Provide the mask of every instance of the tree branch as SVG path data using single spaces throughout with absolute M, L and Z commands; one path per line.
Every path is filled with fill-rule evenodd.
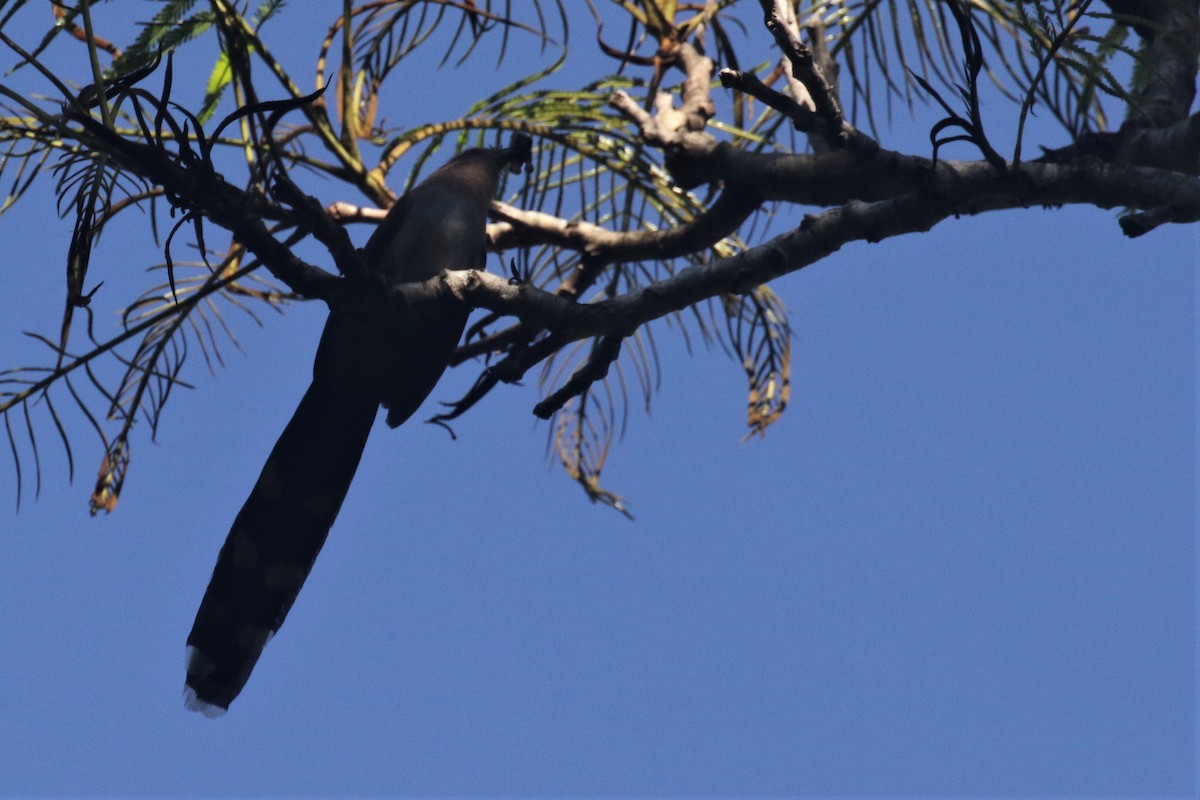
M 827 80 L 811 49 L 801 40 L 799 26 L 792 3 L 788 0 L 760 0 L 765 24 L 791 67 L 791 77 L 801 85 L 813 104 L 813 109 L 825 124 L 811 128 L 831 147 L 841 149 L 849 147 L 873 149 L 875 142 L 857 130 L 846 121 L 835 91 Z M 798 87 L 793 87 L 797 103 L 803 100 Z
M 738 187 L 721 193 L 713 203 L 689 222 L 666 230 L 615 231 L 582 221 L 568 221 L 542 212 L 523 210 L 498 202 L 493 204 L 493 214 L 502 222 L 489 227 L 494 247 L 499 250 L 543 244 L 576 250 L 603 264 L 651 259 L 669 259 L 700 251 L 733 234 L 759 205 L 760 199 Z
M 595 344 L 586 362 L 574 372 L 570 378 L 559 388 L 534 406 L 533 413 L 541 419 L 549 419 L 572 398 L 583 395 L 594 384 L 607 376 L 610 366 L 619 357 L 622 343 L 627 334 L 615 334 L 602 337 Z
M 1139 20 L 1148 20 L 1150 24 L 1134 23 L 1134 27 L 1144 41 L 1139 57 L 1150 67 L 1144 70 L 1147 79 L 1136 93 L 1137 102 L 1129 105 L 1126 118 L 1126 126 L 1160 128 L 1179 122 L 1187 116 L 1195 95 L 1198 63 L 1200 59 L 1200 17 L 1195 0 L 1105 0 L 1106 4 L 1119 15 L 1128 15 Z
M 930 188 L 875 202 L 851 201 L 843 206 L 809 217 L 797 228 L 738 255 L 689 268 L 633 292 L 602 302 L 583 304 L 524 284 L 514 285 L 501 276 L 479 271 L 454 271 L 422 284 L 409 284 L 395 290 L 394 303 L 421 303 L 447 291 L 464 302 L 501 314 L 517 316 L 530 325 L 552 331 L 554 346 L 538 349 L 536 344 L 501 361 L 491 369 L 505 380 L 518 380 L 523 372 L 567 342 L 598 336 L 622 336 L 649 322 L 721 294 L 738 294 L 821 260 L 851 241 L 877 242 L 903 234 L 925 231 L 948 217 L 1036 205 L 1087 204 L 1102 207 L 1160 207 L 1165 196 L 1173 199 L 1169 221 L 1200 221 L 1200 183 L 1191 177 L 1159 170 L 1092 163 L 1066 165 L 1025 164 L 1009 175 L 999 175 L 987 162 L 980 161 L 953 167 L 947 162 L 938 167 L 947 177 Z
M 677 47 L 676 60 L 686 75 L 681 87 L 682 103 L 678 109 L 674 107 L 673 96 L 667 92 L 659 92 L 655 99 L 653 116 L 625 92 L 618 90 L 611 95 L 609 104 L 637 126 L 645 142 L 663 150 L 667 167 L 675 181 L 681 188 L 690 189 L 710 181 L 705 173 L 694 169 L 696 162 L 705 162 L 717 147 L 717 140 L 706 130 L 707 122 L 715 113 L 715 106 L 709 94 L 714 63 L 690 43 L 684 42 Z
M 795 130 L 805 133 L 816 131 L 822 124 L 823 118 L 818 115 L 813 108 L 766 85 L 753 72 L 741 71 L 727 68 L 721 70 L 719 74 L 721 85 L 725 88 L 731 88 L 752 96 L 790 120 Z

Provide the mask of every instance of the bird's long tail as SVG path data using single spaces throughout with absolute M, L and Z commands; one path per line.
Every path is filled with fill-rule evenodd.
M 352 481 L 379 405 L 369 392 L 358 391 L 340 381 L 316 379 L 309 388 L 272 451 L 250 495 L 232 525 L 187 640 L 186 706 L 209 716 L 220 716 L 243 688 L 267 641 L 280 627 L 312 567 Z

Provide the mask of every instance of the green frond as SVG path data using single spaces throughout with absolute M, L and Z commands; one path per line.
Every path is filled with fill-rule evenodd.
M 227 89 L 233 84 L 233 72 L 228 55 L 224 52 L 220 52 L 213 64 L 197 116 L 200 122 L 205 123 L 211 119 L 224 96 Z
M 132 44 L 126 48 L 112 66 L 112 73 L 116 75 L 126 74 L 148 64 L 212 29 L 216 19 L 206 5 L 194 14 L 188 15 L 197 4 L 197 0 L 166 0 L 159 3 L 160 7 L 150 20 L 142 23 L 141 32 Z
M 254 13 L 252 17 L 252 23 L 255 27 L 259 27 L 268 21 L 283 9 L 286 4 L 286 0 L 263 0 Z
M 543 43 L 566 45 L 556 41 L 549 28 L 545 7 L 550 4 L 537 0 L 522 5 L 521 10 L 531 17 L 527 23 L 518 18 L 512 6 L 487 0 L 468 4 L 439 0 L 420 0 L 402 4 L 368 4 L 354 9 L 357 24 L 354 39 L 356 45 L 355 61 L 365 72 L 371 85 L 379 86 L 403 60 L 433 38 L 443 24 L 453 20 L 454 30 L 444 48 L 442 63 L 456 56 L 460 64 L 469 57 L 486 34 L 499 29 L 501 34 L 500 59 L 506 54 L 509 31 L 518 31 L 533 35 Z M 553 6 L 564 34 L 566 30 L 566 16 L 563 0 L 553 0 Z

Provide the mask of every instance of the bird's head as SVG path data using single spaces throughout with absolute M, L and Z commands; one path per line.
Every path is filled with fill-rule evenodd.
M 532 138 L 526 133 L 515 133 L 512 138 L 509 147 L 502 149 L 500 153 L 505 162 L 514 173 L 521 174 L 522 168 L 531 169 L 532 159 Z

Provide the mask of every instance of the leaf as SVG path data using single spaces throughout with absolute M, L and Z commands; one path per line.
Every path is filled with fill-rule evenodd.
M 768 286 L 758 286 L 748 295 L 740 296 L 728 295 L 721 298 L 726 317 L 728 339 L 747 377 L 749 388 L 747 411 L 748 436 L 764 435 L 767 428 L 781 417 L 790 399 L 791 369 L 791 332 L 786 310 L 780 298 Z
M 90 499 L 90 514 L 94 516 L 101 511 L 108 513 L 114 511 L 119 500 L 130 458 L 127 440 L 121 439 L 114 442 L 105 452 Z
M 233 73 L 229 58 L 225 52 L 221 52 L 218 56 L 210 73 L 201 107 L 197 117 L 201 123 L 209 121 L 214 114 L 223 96 L 224 92 L 233 81 Z
M 113 65 L 112 72 L 118 75 L 125 74 L 149 63 L 163 54 L 172 52 L 183 44 L 212 29 L 214 18 L 210 11 L 201 11 L 189 17 L 188 13 L 196 4 L 196 0 L 167 0 L 149 22 L 142 23 L 140 32 L 133 44 L 126 48 Z
M 0 176 L 8 169 L 11 180 L 11 184 L 0 206 L 0 215 L 13 206 L 26 192 L 38 176 L 42 168 L 54 152 L 52 147 L 42 146 L 35 140 L 22 141 L 14 139 L 0 158 Z M 12 173 L 15 165 L 15 174 Z
M 552 423 L 554 449 L 568 476 L 582 487 L 589 499 L 612 508 L 632 520 L 633 516 L 625 500 L 600 485 L 600 477 L 613 441 L 614 406 L 610 386 L 606 383 L 595 385 L 581 396 L 571 399 L 555 416 Z

